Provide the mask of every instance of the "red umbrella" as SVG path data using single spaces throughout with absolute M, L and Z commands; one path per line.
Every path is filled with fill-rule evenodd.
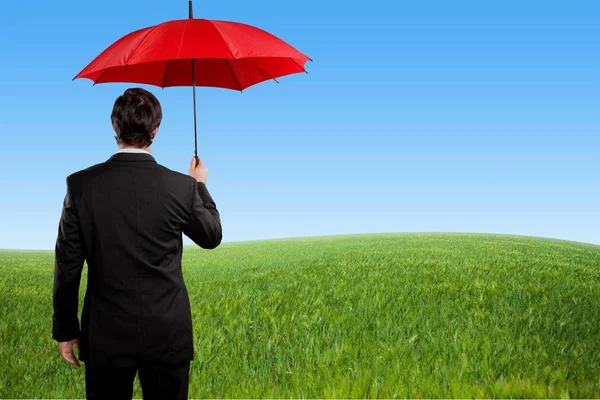
M 192 1 L 189 0 L 189 19 L 176 20 L 135 31 L 116 41 L 100 54 L 73 79 L 86 78 L 92 80 L 94 84 L 113 82 L 128 82 L 154 85 L 159 87 L 186 86 L 193 86 L 194 112 L 195 155 L 197 159 L 196 99 L 195 86 L 217 87 L 241 91 L 255 84 L 268 80 L 295 73 L 306 72 L 304 65 L 310 58 L 280 39 L 261 29 L 241 23 L 193 18 Z

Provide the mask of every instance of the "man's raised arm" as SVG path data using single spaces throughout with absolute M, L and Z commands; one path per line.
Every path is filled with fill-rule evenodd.
M 214 249 L 221 243 L 222 237 L 222 228 L 219 213 L 211 196 L 203 182 L 196 182 L 194 179 L 194 184 L 190 217 L 182 229 L 183 233 L 187 236 L 199 246 L 205 249 Z

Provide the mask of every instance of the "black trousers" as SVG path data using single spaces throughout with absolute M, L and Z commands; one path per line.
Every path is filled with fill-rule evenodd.
M 115 368 L 102 368 L 94 366 L 93 363 L 85 362 L 86 397 L 89 400 L 131 400 L 133 395 L 133 384 L 137 372 L 138 374 L 144 400 L 188 400 L 190 361 L 181 364 L 161 364 L 145 362 L 140 362 L 138 366 Z

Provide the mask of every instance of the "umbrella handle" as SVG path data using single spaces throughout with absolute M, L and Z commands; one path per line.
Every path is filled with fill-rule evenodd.
M 195 155 L 196 160 L 196 164 L 195 167 L 197 167 L 199 163 L 199 159 L 197 155 Z

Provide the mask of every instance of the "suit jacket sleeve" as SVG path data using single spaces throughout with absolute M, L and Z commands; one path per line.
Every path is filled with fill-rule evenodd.
M 53 295 L 53 319 L 52 338 L 59 342 L 68 341 L 79 337 L 80 331 L 78 315 L 78 299 L 81 275 L 85 258 L 85 251 L 80 237 L 79 222 L 73 197 L 71 177 L 67 177 L 67 191 L 64 201 L 58 229 L 58 235 L 55 248 L 55 261 Z
M 182 229 L 183 233 L 187 236 L 199 246 L 205 249 L 214 249 L 221 243 L 222 237 L 222 228 L 219 213 L 212 198 L 203 182 L 196 182 L 194 179 L 194 184 L 191 208 L 191 212 L 187 221 Z

